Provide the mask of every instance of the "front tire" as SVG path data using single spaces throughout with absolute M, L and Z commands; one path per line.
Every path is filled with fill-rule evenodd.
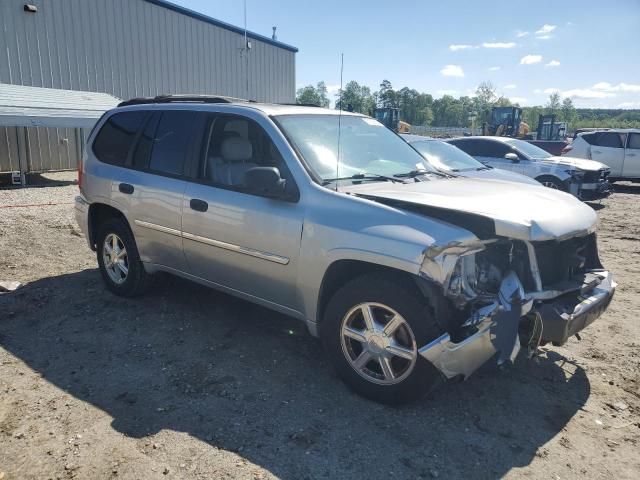
M 411 280 L 382 274 L 368 274 L 357 278 L 344 285 L 329 301 L 321 328 L 323 343 L 331 361 L 338 374 L 352 390 L 365 397 L 382 403 L 401 404 L 422 398 L 432 390 L 441 378 L 436 368 L 419 355 L 418 349 L 444 333 L 435 320 L 433 309 Z
M 101 274 L 107 288 L 116 295 L 127 297 L 133 297 L 141 295 L 146 291 L 150 279 L 140 259 L 134 238 L 127 224 L 119 219 L 110 219 L 100 225 L 97 240 L 97 258 Z

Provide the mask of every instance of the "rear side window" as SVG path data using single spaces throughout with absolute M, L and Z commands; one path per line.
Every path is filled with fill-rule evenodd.
M 619 148 L 623 148 L 623 143 L 621 137 L 619 133 L 611 132 L 602 132 L 598 134 L 596 144 L 599 146 L 606 147 Z
M 496 142 L 484 140 L 467 140 L 458 142 L 453 144 L 471 156 L 490 157 L 500 158 L 512 151 L 510 147 L 500 142 Z
M 640 133 L 630 133 L 629 139 L 628 146 L 627 148 L 632 149 L 640 149 Z
M 457 141 L 452 141 L 448 143 L 452 144 L 466 153 L 472 156 L 475 156 L 479 154 L 476 153 L 477 149 L 476 147 L 475 149 L 476 144 L 475 142 L 467 141 L 463 141 L 455 142 Z
M 98 160 L 110 164 L 120 166 L 124 166 L 138 131 L 142 125 L 147 113 L 144 111 L 119 112 L 111 116 L 99 131 L 93 144 L 93 151 Z
M 161 116 L 150 146 L 151 154 L 149 161 L 149 169 L 160 173 L 174 175 L 183 175 L 187 153 L 191 136 L 195 125 L 196 115 L 194 112 L 184 111 L 164 111 Z

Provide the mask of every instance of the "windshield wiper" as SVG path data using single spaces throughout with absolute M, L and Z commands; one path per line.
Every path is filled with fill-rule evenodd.
M 388 181 L 396 183 L 406 183 L 406 182 L 398 178 L 387 176 L 378 174 L 364 173 L 359 173 L 346 177 L 342 177 L 327 179 L 323 180 L 322 185 L 327 185 L 334 182 L 338 181 L 349 180 L 357 180 L 355 181 L 364 180 L 381 180 Z
M 424 175 L 434 175 L 446 178 L 448 178 L 451 176 L 439 171 L 418 170 L 414 170 L 409 172 L 396 174 L 392 176 L 399 178 L 413 178 Z

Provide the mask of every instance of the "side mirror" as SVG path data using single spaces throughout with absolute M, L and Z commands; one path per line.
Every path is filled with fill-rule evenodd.
M 244 183 L 248 190 L 255 194 L 273 198 L 280 198 L 284 197 L 286 180 L 282 179 L 278 168 L 274 167 L 255 167 L 248 170 L 245 174 Z
M 519 162 L 520 160 L 517 154 L 515 153 L 510 152 L 510 153 L 505 154 L 504 158 L 511 161 L 515 163 Z

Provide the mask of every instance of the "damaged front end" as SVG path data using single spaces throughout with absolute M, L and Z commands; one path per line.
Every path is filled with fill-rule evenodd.
M 606 310 L 614 293 L 616 285 L 610 273 L 604 270 L 598 258 L 595 233 L 561 240 L 533 242 L 500 238 L 430 248 L 426 250 L 420 274 L 424 278 L 440 286 L 456 320 L 448 323 L 447 333 L 420 348 L 420 354 L 439 369 L 445 377 L 466 377 L 495 355 L 499 364 L 514 360 L 523 345 L 527 347 L 529 356 L 533 355 L 539 345 L 550 342 L 558 346 L 594 321 Z

